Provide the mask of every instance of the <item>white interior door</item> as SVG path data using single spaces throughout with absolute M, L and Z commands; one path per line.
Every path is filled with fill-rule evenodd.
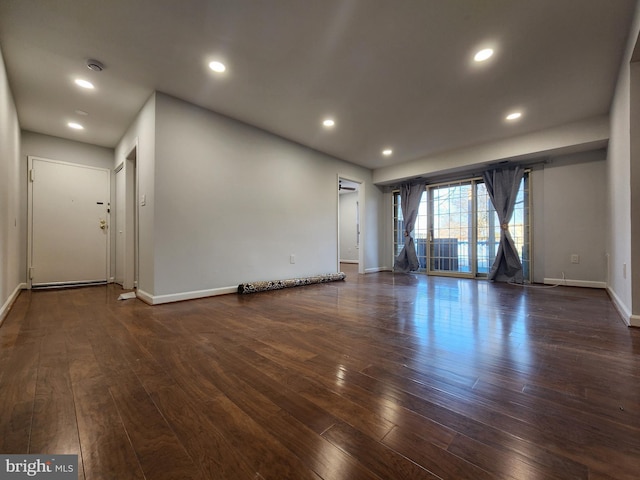
M 29 273 L 31 286 L 43 286 L 107 282 L 108 232 L 110 190 L 109 170 L 30 157 L 29 207 L 30 223 L 29 239 L 30 243 Z

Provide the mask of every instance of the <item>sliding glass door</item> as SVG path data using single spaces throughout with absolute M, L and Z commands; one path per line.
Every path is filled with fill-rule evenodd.
M 474 241 L 474 215 L 473 182 L 465 181 L 434 186 L 429 188 L 430 219 L 429 252 L 429 273 L 436 274 L 454 274 L 458 276 L 473 276 L 473 251 L 470 247 Z
M 487 277 L 496 256 L 500 239 L 500 225 L 497 215 L 481 178 L 471 178 L 459 181 L 427 186 L 421 200 L 414 233 L 415 246 L 420 264 L 419 272 L 424 272 L 435 275 L 449 275 L 463 277 Z M 531 268 L 529 251 L 530 247 L 529 177 L 526 172 L 519 189 L 513 216 L 509 224 L 509 229 L 523 264 L 524 278 L 529 280 Z M 404 244 L 404 226 L 399 192 L 394 192 L 394 255 L 398 255 Z

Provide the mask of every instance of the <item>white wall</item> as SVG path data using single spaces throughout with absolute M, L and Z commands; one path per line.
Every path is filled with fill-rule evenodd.
M 535 236 L 533 241 L 534 281 L 542 283 L 546 277 L 552 283 L 564 277 L 569 285 L 604 287 L 607 279 L 606 262 L 606 229 L 607 217 L 606 152 L 601 150 L 551 158 L 542 169 L 536 169 L 531 178 L 533 201 L 533 231 Z M 571 254 L 579 255 L 579 264 L 571 263 Z
M 640 326 L 640 58 L 630 64 L 630 88 L 631 92 L 630 101 L 630 169 L 629 177 L 630 189 L 630 229 L 631 261 L 629 275 L 631 279 L 632 313 L 630 320 L 635 326 Z M 640 51 L 640 43 L 638 47 Z
M 367 250 L 366 266 L 375 270 L 381 266 L 382 211 L 377 209 L 383 197 L 381 191 L 371 184 L 371 171 L 336 159 L 252 127 L 163 94 L 156 93 L 155 203 L 154 301 L 172 301 L 199 292 L 203 295 L 223 292 L 243 282 L 289 278 L 337 271 L 337 176 L 362 179 L 365 192 L 366 223 L 363 240 Z M 290 264 L 290 255 L 295 255 L 295 264 Z
M 623 316 L 630 319 L 635 303 L 640 310 L 640 297 L 634 302 L 632 296 L 632 281 L 631 262 L 632 258 L 631 233 L 630 132 L 630 115 L 631 87 L 630 62 L 640 29 L 640 3 L 636 10 L 627 46 L 627 50 L 623 58 L 610 114 L 610 137 L 607 162 L 608 168 L 607 174 L 609 199 L 608 203 L 607 248 L 609 255 L 609 290 Z M 627 267 L 626 276 L 623 270 L 625 263 Z
M 488 164 L 506 159 L 522 160 L 579 151 L 588 151 L 604 147 L 609 137 L 609 117 L 604 115 L 532 133 L 438 154 L 392 166 L 380 168 L 374 171 L 374 183 L 379 184 L 396 184 L 403 180 L 436 175 L 446 172 L 454 172 L 467 171 L 471 168 L 483 167 Z
M 134 209 L 138 207 L 139 217 L 139 226 L 138 291 L 144 295 L 153 296 L 154 288 L 154 251 L 155 225 L 154 221 L 155 201 L 155 162 L 156 140 L 156 95 L 154 92 L 149 98 L 118 144 L 115 150 L 114 168 L 123 163 L 127 165 L 125 161 L 128 154 L 136 147 L 137 153 L 138 198 L 133 199 L 135 204 L 127 206 L 128 215 L 132 215 Z M 139 206 L 142 195 L 146 198 L 145 206 Z M 127 221 L 127 229 L 131 230 L 133 222 Z M 132 233 L 128 231 L 128 235 Z
M 27 168 L 29 156 L 39 157 L 71 163 L 107 169 L 111 170 L 111 203 L 115 201 L 115 181 L 113 175 L 113 163 L 114 149 L 107 148 L 27 131 L 22 131 L 21 140 L 20 170 L 21 210 L 21 218 L 27 219 Z M 27 255 L 27 226 L 25 221 L 20 233 L 20 269 L 23 281 L 26 281 Z M 111 244 L 111 262 L 110 271 L 113 273 L 115 241 L 115 228 L 110 228 Z M 114 217 L 112 208 L 111 222 L 114 227 Z
M 359 258 L 359 252 L 357 234 L 357 212 L 358 192 L 352 192 L 350 193 L 344 193 L 339 195 L 339 212 L 340 224 L 339 228 L 340 238 L 340 261 L 358 262 Z
M 13 300 L 17 297 L 25 277 L 24 271 L 20 272 L 20 253 L 21 243 L 20 232 L 25 222 L 26 217 L 20 217 L 20 190 L 21 184 L 19 163 L 20 155 L 20 129 L 14 101 L 8 82 L 2 53 L 0 50 L 0 322 L 3 320 Z

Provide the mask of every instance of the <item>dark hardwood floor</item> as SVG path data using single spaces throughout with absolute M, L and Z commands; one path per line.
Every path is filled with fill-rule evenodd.
M 78 453 L 81 479 L 474 479 L 564 479 L 619 480 L 640 478 L 640 330 L 626 328 L 604 291 L 564 287 L 528 288 L 479 281 L 384 273 L 357 276 L 354 266 L 345 266 L 347 281 L 242 296 L 232 295 L 152 307 L 137 300 L 116 301 L 121 289 L 112 285 L 68 290 L 22 292 L 0 330 L 0 453 Z

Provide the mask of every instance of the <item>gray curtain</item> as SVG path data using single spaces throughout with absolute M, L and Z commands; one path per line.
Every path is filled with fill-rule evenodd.
M 512 216 L 517 194 L 524 172 L 520 166 L 515 168 L 497 169 L 484 172 L 483 177 L 487 191 L 498 216 L 501 227 L 500 242 L 496 257 L 488 276 L 489 280 L 520 283 L 524 282 L 522 265 L 512 237 L 508 229 L 508 224 Z
M 396 271 L 406 273 L 420 269 L 414 242 L 412 235 L 422 194 L 424 191 L 424 185 L 418 184 L 404 184 L 401 188 L 401 206 L 404 222 L 404 245 L 402 250 L 395 260 L 394 269 Z

